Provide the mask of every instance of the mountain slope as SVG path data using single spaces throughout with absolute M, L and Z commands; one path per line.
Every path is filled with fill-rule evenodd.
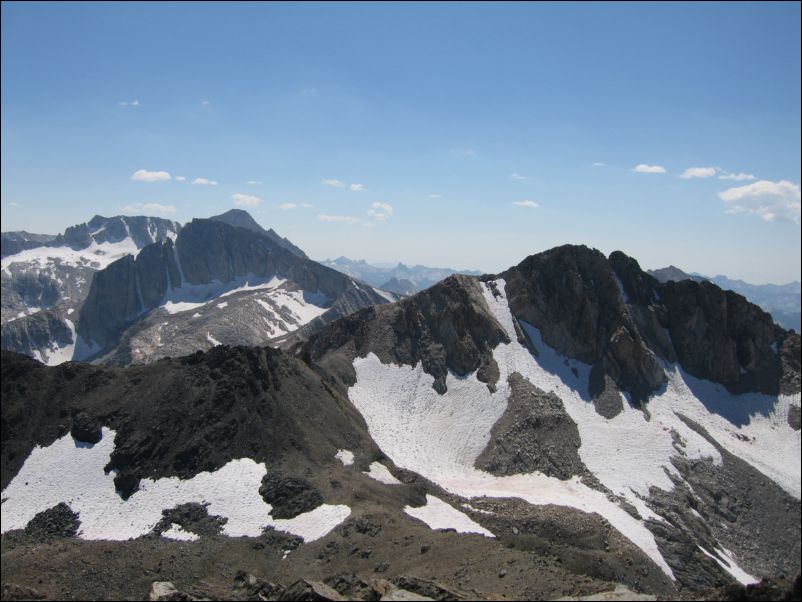
M 4 574 L 26 586 L 27 566 L 45 566 L 57 547 L 61 564 L 43 578 L 49 592 L 65 581 L 83 593 L 93 586 L 73 578 L 75 567 L 90 566 L 115 593 L 133 596 L 155 580 L 176 579 L 182 587 L 203 581 L 219 597 L 232 597 L 231 582 L 238 568 L 286 585 L 300 577 L 323 581 L 356 598 L 377 597 L 367 584 L 378 575 L 414 588 L 429 579 L 428 597 L 457 598 L 451 591 L 495 592 L 523 600 L 612 591 L 617 584 L 670 599 L 704 597 L 709 589 L 800 571 L 800 338 L 776 326 L 761 309 L 709 283 L 658 283 L 621 252 L 607 257 L 584 247 L 563 246 L 531 257 L 501 274 L 477 277 L 457 275 L 400 302 L 366 307 L 319 328 L 306 339 L 295 330 L 289 350 L 217 347 L 206 352 L 125 368 L 76 364 L 48 367 L 10 353 L 1 357 Z M 246 265 L 263 244 L 236 230 L 243 245 L 214 256 L 221 266 Z M 180 237 L 175 246 L 162 245 L 158 257 L 173 255 L 185 271 Z M 225 241 L 230 225 L 209 223 L 184 228 L 209 228 Z M 152 573 L 129 569 L 124 556 L 142 558 Z M 213 258 L 196 257 L 195 269 L 204 274 Z M 129 585 L 113 578 L 105 564 L 121 570 Z M 49 548 L 43 531 L 63 533 Z M 286 256 L 269 243 L 276 266 Z M 130 262 L 124 274 L 137 273 L 137 261 Z M 99 539 L 134 539 L 111 545 Z
M 161 357 L 183 355 L 222 343 L 261 345 L 310 323 L 312 328 L 369 305 L 386 303 L 389 297 L 301 256 L 265 233 L 249 228 L 235 227 L 219 220 L 196 219 L 185 226 L 175 240 L 148 246 L 135 258 L 128 256 L 97 273 L 80 314 L 76 329 L 83 347 L 90 354 L 119 365 L 152 361 Z
M 799 337 L 774 325 L 767 314 L 741 297 L 704 282 L 657 283 L 621 252 L 606 257 L 585 247 L 562 247 L 531 257 L 497 277 L 455 277 L 395 305 L 364 310 L 322 330 L 297 349 L 310 362 L 333 373 L 364 416 L 371 436 L 396 465 L 419 473 L 453 493 L 467 497 L 519 497 L 534 505 L 559 504 L 600 513 L 666 572 L 688 588 L 714 584 L 722 568 L 744 580 L 747 573 L 798 572 L 799 494 Z M 550 429 L 558 429 L 557 440 L 579 439 L 579 455 L 569 454 L 548 438 Z M 720 507 L 720 495 L 750 480 L 755 486 L 738 489 L 737 502 Z M 699 516 L 727 516 L 726 530 Z M 770 516 L 789 526 L 788 530 L 772 527 Z M 751 528 L 761 523 L 760 538 Z M 552 418 L 543 418 L 549 404 Z
M 95 216 L 89 222 L 71 227 L 56 237 L 39 237 L 26 243 L 26 249 L 3 257 L 0 275 L 2 290 L 2 347 L 34 356 L 45 362 L 58 362 L 70 358 L 75 346 L 74 324 L 95 272 L 126 255 L 136 255 L 144 246 L 176 236 L 180 228 L 179 224 L 162 218 L 119 216 L 109 218 Z

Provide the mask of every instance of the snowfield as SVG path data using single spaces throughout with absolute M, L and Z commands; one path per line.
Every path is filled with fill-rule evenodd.
M 11 275 L 10 266 L 14 264 L 24 264 L 29 268 L 38 268 L 42 270 L 58 264 L 76 267 L 91 267 L 98 270 L 106 267 L 113 262 L 126 255 L 138 256 L 139 250 L 132 238 L 128 237 L 118 242 L 112 243 L 107 242 L 99 244 L 95 242 L 82 250 L 75 250 L 67 246 L 61 247 L 49 247 L 43 246 L 25 250 L 2 259 L 0 267 L 7 275 Z
M 63 502 L 79 515 L 81 523 L 78 536 L 84 539 L 126 540 L 148 534 L 162 518 L 162 511 L 189 502 L 206 504 L 210 515 L 219 515 L 228 519 L 222 530 L 228 536 L 258 536 L 266 526 L 299 536 L 308 542 L 323 537 L 350 515 L 350 507 L 343 505 L 324 505 L 291 519 L 275 519 L 269 515 L 272 507 L 263 500 L 258 491 L 267 466 L 247 458 L 232 460 L 215 472 L 202 472 L 187 481 L 176 478 L 142 479 L 139 490 L 124 501 L 116 492 L 112 473 L 106 474 L 104 470 L 114 449 L 115 432 L 103 427 L 103 438 L 95 445 L 78 442 L 68 434 L 47 447 L 35 447 L 18 474 L 2 493 L 2 532 L 24 528 L 36 514 Z M 190 534 L 174 525 L 164 536 L 176 539 L 193 539 Z
M 461 497 L 519 497 L 535 505 L 556 504 L 600 514 L 643 551 L 670 577 L 674 575 L 662 556 L 649 529 L 600 492 L 583 485 L 577 477 L 564 481 L 537 473 L 500 477 L 475 469 L 474 463 L 489 441 L 491 429 L 506 409 L 510 391 L 507 378 L 516 371 L 540 389 L 555 392 L 578 427 L 582 443 L 578 451 L 583 462 L 609 489 L 635 506 L 643 519 L 663 520 L 642 501 L 652 485 L 668 491 L 675 487 L 666 472 L 679 476 L 670 459 L 678 455 L 722 463 L 721 453 L 680 419 L 681 414 L 697 422 L 725 449 L 747 461 L 795 497 L 800 498 L 800 432 L 792 430 L 785 419 L 789 403 L 799 404 L 799 396 L 730 395 L 723 387 L 688 376 L 677 366 L 666 366 L 670 382 L 649 401 L 650 420 L 623 400 L 624 410 L 611 420 L 598 415 L 587 395 L 590 366 L 564 357 L 545 345 L 538 330 L 524 322 L 519 322 L 540 354 L 535 358 L 517 339 L 502 280 L 497 280 L 498 298 L 483 284 L 486 303 L 513 342 L 497 346 L 493 353 L 500 372 L 495 394 L 473 374 L 447 376 L 447 392 L 441 396 L 432 389 L 433 379 L 421 366 L 385 365 L 373 354 L 353 360 L 358 382 L 349 390 L 349 397 L 366 420 L 371 436 L 396 465 L 416 472 Z M 707 407 L 737 407 L 754 408 L 747 423 L 738 426 Z M 677 435 L 684 445 L 673 445 Z
M 475 522 L 469 517 L 438 498 L 427 494 L 427 505 L 420 507 L 405 506 L 404 512 L 413 517 L 425 523 L 432 529 L 454 529 L 460 533 L 476 533 L 491 538 L 495 538 L 494 534 Z

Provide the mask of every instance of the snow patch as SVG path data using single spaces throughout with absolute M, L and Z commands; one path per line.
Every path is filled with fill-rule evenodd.
M 67 246 L 59 247 L 48 247 L 44 246 L 25 250 L 1 259 L 0 266 L 7 275 L 11 276 L 10 266 L 14 264 L 24 264 L 44 269 L 58 264 L 75 267 L 91 267 L 99 270 L 126 255 L 138 256 L 139 249 L 132 238 L 128 237 L 116 243 L 106 242 L 98 244 L 94 242 L 84 249 L 75 250 Z
M 396 296 L 384 290 L 373 287 L 373 291 L 391 303 L 395 302 L 398 300 Z
M 71 320 L 65 319 L 64 321 L 71 333 L 70 337 L 72 342 L 60 347 L 55 341 L 46 354 L 47 358 L 46 365 L 53 366 L 72 360 L 75 352 L 77 338 L 75 326 Z
M 196 541 L 200 538 L 197 534 L 187 531 L 177 524 L 173 523 L 169 528 L 161 533 L 162 537 L 175 540 L 184 541 Z
M 454 529 L 460 533 L 476 533 L 491 538 L 495 538 L 494 534 L 477 523 L 465 514 L 436 497 L 426 494 L 427 504 L 421 507 L 406 506 L 403 512 L 425 523 L 432 529 Z
M 747 573 L 737 565 L 729 552 L 719 548 L 715 549 L 716 554 L 711 553 L 701 546 L 696 545 L 702 552 L 713 560 L 735 579 L 744 585 L 748 585 L 760 582 L 759 579 Z
M 354 455 L 351 451 L 343 449 L 339 449 L 335 455 L 335 456 L 343 465 L 348 466 L 353 464 L 354 460 Z
M 324 505 L 291 519 L 277 520 L 270 516 L 271 505 L 264 502 L 258 491 L 267 466 L 248 458 L 235 459 L 213 472 L 202 472 L 185 481 L 177 478 L 141 479 L 139 490 L 124 501 L 115 491 L 113 472 L 107 474 L 104 470 L 114 449 L 115 431 L 104 427 L 101 441 L 94 445 L 79 443 L 68 434 L 47 447 L 35 447 L 17 475 L 2 493 L 2 532 L 23 528 L 38 513 L 65 501 L 80 517 L 81 525 L 78 537 L 85 539 L 125 540 L 148 534 L 162 518 L 162 511 L 187 503 L 198 503 L 206 506 L 210 515 L 218 515 L 229 519 L 223 527 L 223 534 L 234 537 L 257 536 L 268 526 L 297 535 L 310 542 L 325 535 L 350 515 L 350 507 L 342 505 Z
M 393 476 L 389 469 L 379 462 L 372 462 L 368 471 L 363 473 L 377 481 L 389 485 L 393 485 L 402 484 L 397 478 Z
M 214 346 L 218 346 L 223 344 L 214 338 L 211 334 L 207 332 L 206 337 L 206 339 Z

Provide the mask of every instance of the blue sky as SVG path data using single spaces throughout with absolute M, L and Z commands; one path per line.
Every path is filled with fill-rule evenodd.
M 800 3 L 567 4 L 481 3 L 412 4 L 2 3 L 2 229 L 53 233 L 98 214 L 147 213 L 184 221 L 242 207 L 317 258 L 340 256 L 499 271 L 533 253 L 567 242 L 627 252 L 649 269 L 673 263 L 686 270 L 739 277 L 755 283 L 800 280 Z

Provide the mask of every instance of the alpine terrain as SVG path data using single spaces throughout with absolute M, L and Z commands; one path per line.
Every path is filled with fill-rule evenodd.
M 709 282 L 656 280 L 624 253 L 604 254 L 583 246 L 562 246 L 533 256 L 497 275 L 455 275 L 401 300 L 309 260 L 298 248 L 235 215 L 196 221 L 95 272 L 75 326 L 78 341 L 93 352 L 94 362 L 49 366 L 11 350 L 2 352 L 2 593 L 4 599 L 475 599 L 577 599 L 602 592 L 609 599 L 776 599 L 800 595 L 800 336 L 779 326 L 761 308 Z
M 157 218 L 95 218 L 87 224 L 68 230 L 71 247 L 58 246 L 67 235 L 45 245 L 3 257 L 3 348 L 29 355 L 52 365 L 69 360 L 92 360 L 123 365 L 153 361 L 161 357 L 183 355 L 223 343 L 230 344 L 263 345 L 303 326 L 309 331 L 365 306 L 397 300 L 398 296 L 358 282 L 310 260 L 299 248 L 273 231 L 261 228 L 246 211 L 233 210 L 208 219 L 196 219 L 183 227 Z M 82 248 L 78 241 L 86 240 L 94 241 Z

